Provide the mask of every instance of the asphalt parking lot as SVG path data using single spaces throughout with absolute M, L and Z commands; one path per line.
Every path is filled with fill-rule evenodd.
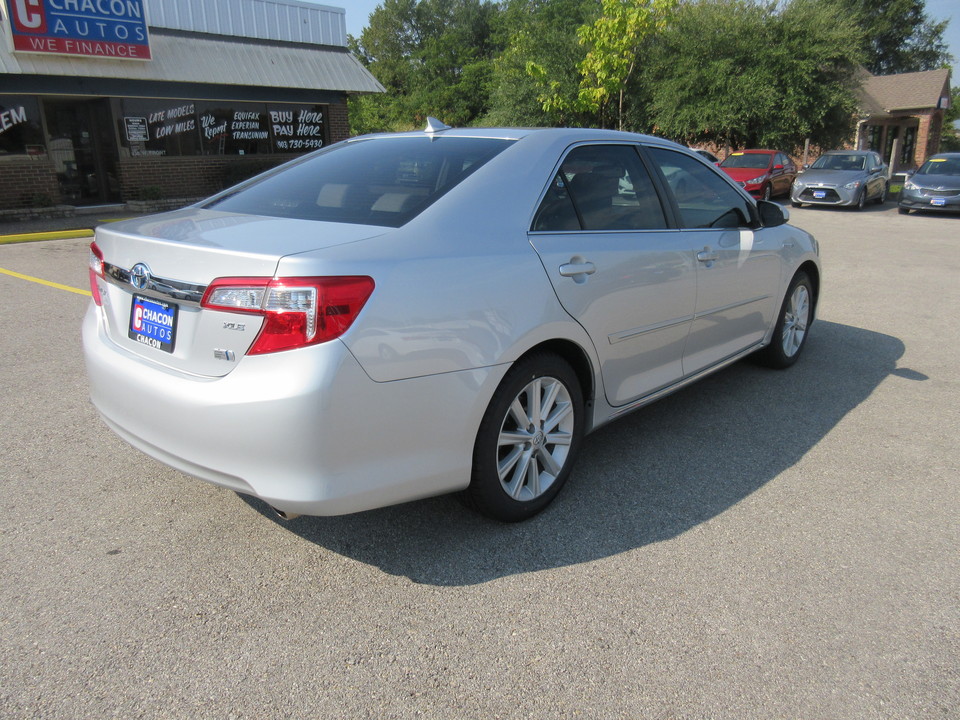
M 960 369 L 960 217 L 899 216 L 893 203 L 862 211 L 792 209 L 792 221 L 820 239 L 825 273 L 821 309 L 802 360 L 785 373 L 741 363 L 589 436 L 571 482 L 551 508 L 531 521 L 510 527 L 483 520 L 448 496 L 347 517 L 277 521 L 261 504 L 184 476 L 130 449 L 106 429 L 88 403 L 78 330 L 87 302 L 87 239 L 0 245 L 0 534 L 0 718 L 462 718 L 799 719 L 960 718 Z

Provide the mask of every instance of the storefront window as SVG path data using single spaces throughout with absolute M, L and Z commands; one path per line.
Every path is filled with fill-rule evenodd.
M 170 156 L 199 154 L 199 138 L 197 130 L 196 107 L 193 101 L 166 100 L 126 99 L 122 102 L 123 114 L 119 128 L 122 144 L 128 148 L 131 156 Z
M 883 126 L 879 125 L 867 125 L 866 132 L 868 140 L 868 145 L 867 149 L 880 152 L 881 146 L 881 142 Z
M 1 95 L 0 100 L 0 156 L 19 155 L 43 155 L 46 151 L 41 124 L 39 106 L 35 98 L 26 96 Z
M 900 130 L 900 126 L 889 126 L 888 129 L 885 148 L 882 157 L 885 163 L 889 161 L 893 150 L 894 141 L 899 138 Z
M 916 146 L 917 132 L 917 127 L 910 127 L 905 129 L 900 159 L 901 165 L 912 165 L 914 161 L 914 155 Z
M 123 117 L 119 119 L 121 141 L 132 156 L 156 155 L 169 156 L 198 155 L 239 155 L 281 153 L 300 153 L 322 147 L 326 144 L 326 106 L 316 105 L 175 101 L 124 99 L 122 103 Z

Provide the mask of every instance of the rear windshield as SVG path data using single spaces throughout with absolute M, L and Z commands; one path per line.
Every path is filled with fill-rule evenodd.
M 509 140 L 486 138 L 434 137 L 411 137 L 371 138 L 340 144 L 256 182 L 207 203 L 204 207 L 236 213 L 394 227 L 405 224 L 513 142 Z

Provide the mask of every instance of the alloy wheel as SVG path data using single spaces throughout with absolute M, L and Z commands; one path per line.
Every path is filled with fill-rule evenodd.
M 520 391 L 511 404 L 501 426 L 498 441 L 497 471 L 502 489 L 511 498 L 518 501 L 533 500 L 548 491 L 562 471 L 568 457 L 573 436 L 575 421 L 574 407 L 567 387 L 559 379 L 546 376 L 535 378 Z
M 799 350 L 802 345 L 808 327 L 811 307 L 809 291 L 804 284 L 797 284 L 791 296 L 785 313 L 781 340 L 784 354 L 788 357 L 793 357 Z

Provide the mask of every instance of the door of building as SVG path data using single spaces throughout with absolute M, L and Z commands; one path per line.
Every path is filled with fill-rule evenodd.
M 107 99 L 44 99 L 48 152 L 57 172 L 63 202 L 76 205 L 91 205 L 119 201 L 120 195 L 116 171 L 118 153 L 109 104 Z

